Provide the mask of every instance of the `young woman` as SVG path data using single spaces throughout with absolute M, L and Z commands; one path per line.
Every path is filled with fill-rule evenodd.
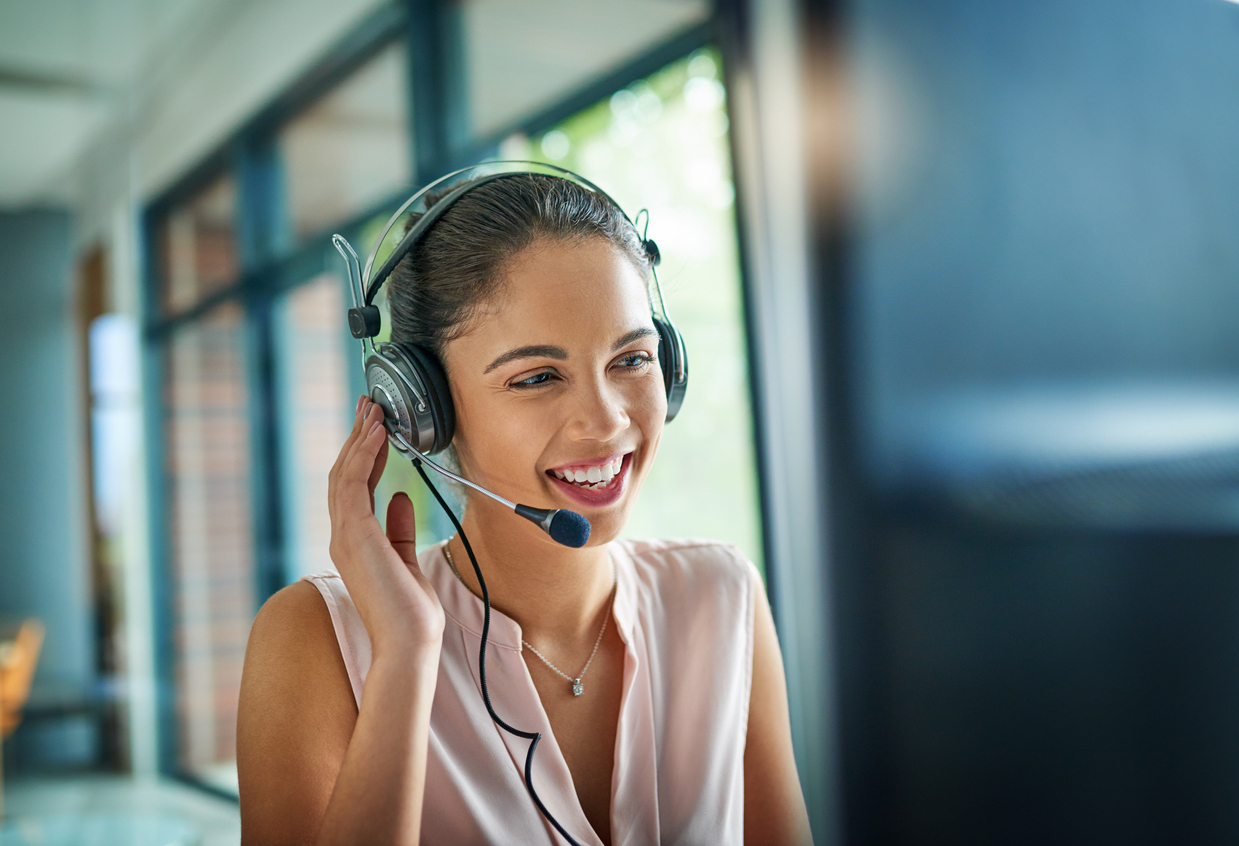
M 584 548 L 564 547 L 508 508 L 470 491 L 462 523 L 486 582 L 493 609 L 485 673 L 490 701 L 500 718 L 518 728 L 544 734 L 532 762 L 532 782 L 548 812 L 581 844 L 803 844 L 811 841 L 792 751 L 781 657 L 765 594 L 755 568 L 730 546 L 702 541 L 617 541 L 657 451 L 668 407 L 650 291 L 651 256 L 631 223 L 610 199 L 568 178 L 526 173 L 479 183 L 457 199 L 423 235 L 387 282 L 394 341 L 430 350 L 445 367 L 456 417 L 452 448 L 462 476 L 514 501 L 577 511 L 592 525 Z M 247 844 L 384 844 L 563 843 L 525 789 L 526 741 L 498 729 L 484 704 L 477 662 L 483 615 L 480 586 L 459 534 L 416 555 L 412 502 L 401 493 L 389 505 L 385 533 L 374 515 L 373 493 L 388 455 L 383 409 L 364 396 L 330 477 L 331 555 L 339 573 L 312 577 L 277 592 L 260 611 L 249 638 L 237 725 L 243 842 Z

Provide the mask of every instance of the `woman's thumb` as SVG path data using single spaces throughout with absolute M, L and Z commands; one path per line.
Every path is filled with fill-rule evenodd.
M 414 507 L 408 495 L 403 492 L 398 492 L 392 498 L 388 506 L 386 523 L 388 539 L 405 564 L 416 563 L 416 524 Z

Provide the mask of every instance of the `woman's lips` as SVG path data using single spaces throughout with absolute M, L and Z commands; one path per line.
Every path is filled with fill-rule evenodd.
M 633 453 L 623 455 L 620 470 L 609 483 L 601 488 L 591 489 L 558 478 L 549 470 L 545 474 L 557 488 L 574 501 L 583 506 L 592 507 L 602 507 L 613 504 L 621 498 L 626 488 L 626 483 Z

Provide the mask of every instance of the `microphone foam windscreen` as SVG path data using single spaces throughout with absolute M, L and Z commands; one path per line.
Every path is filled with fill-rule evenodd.
M 589 538 L 591 527 L 588 521 L 581 515 L 571 511 L 563 510 L 557 510 L 552 518 L 548 530 L 550 537 L 557 542 L 566 546 L 576 548 L 583 547 Z

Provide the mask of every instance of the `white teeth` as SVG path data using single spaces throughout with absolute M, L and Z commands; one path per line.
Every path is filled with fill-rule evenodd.
M 582 469 L 556 470 L 551 471 L 555 477 L 591 489 L 597 489 L 604 487 L 612 481 L 622 468 L 622 458 L 618 458 L 607 464 Z

